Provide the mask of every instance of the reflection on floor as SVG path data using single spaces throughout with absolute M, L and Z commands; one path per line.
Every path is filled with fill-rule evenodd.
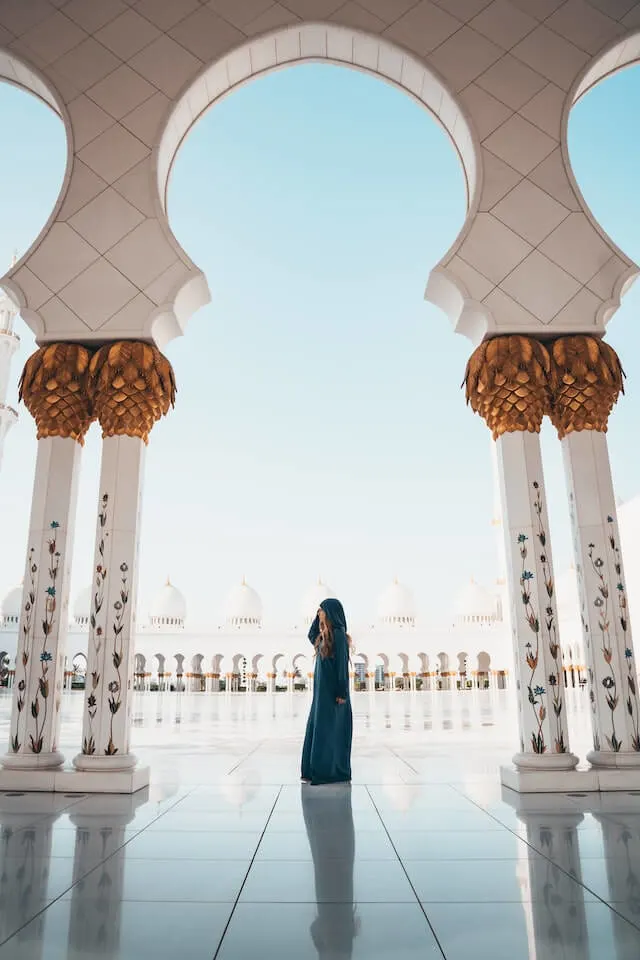
M 133 797 L 103 796 L 0 795 L 0 960 L 44 960 L 152 957 L 156 960 L 245 960 L 257 956 L 282 960 L 366 960 L 430 958 L 453 960 L 637 960 L 640 956 L 640 803 L 637 795 L 520 797 L 500 789 L 495 770 L 513 747 L 512 705 L 509 700 L 393 694 L 354 699 L 357 733 L 353 787 L 309 787 L 298 784 L 298 748 L 308 702 L 304 696 L 257 698 L 191 696 L 162 702 L 152 693 L 137 701 L 137 730 L 140 752 L 153 768 L 153 786 Z M 72 756 L 80 704 L 71 698 L 66 704 L 66 756 Z M 578 695 L 571 705 L 575 730 L 584 727 L 584 706 Z M 9 703 L 0 700 L 0 726 L 6 728 Z

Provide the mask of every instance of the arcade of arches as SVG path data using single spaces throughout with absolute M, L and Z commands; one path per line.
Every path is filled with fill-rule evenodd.
M 58 612 L 67 608 L 78 477 L 84 435 L 93 419 L 102 427 L 103 439 L 82 737 L 74 764 L 90 790 L 100 790 L 98 774 L 126 791 L 145 782 L 129 749 L 134 665 L 133 620 L 138 558 L 138 522 L 145 450 L 155 422 L 170 411 L 176 393 L 172 368 L 161 351 L 209 296 L 205 278 L 172 236 L 165 214 L 166 184 L 177 149 L 201 113 L 240 82 L 292 62 L 324 60 L 368 71 L 406 90 L 437 117 L 455 143 L 466 178 L 469 210 L 461 234 L 429 276 L 426 297 L 446 311 L 454 329 L 472 341 L 466 383 L 468 404 L 487 422 L 498 459 L 520 729 L 518 750 L 503 780 L 517 789 L 566 790 L 579 781 L 589 790 L 640 783 L 640 709 L 616 508 L 606 437 L 607 421 L 622 386 L 621 362 L 603 338 L 606 325 L 638 271 L 595 222 L 574 182 L 566 145 L 567 118 L 573 103 L 604 76 L 638 59 L 640 4 L 584 2 L 517 0 L 468 4 L 421 1 L 413 6 L 382 0 L 354 27 L 352 5 L 338 0 L 290 0 L 256 8 L 252 1 L 192 3 L 187 14 L 147 4 L 87 6 L 28 0 L 0 6 L 3 43 L 0 74 L 41 96 L 62 118 L 69 133 L 69 165 L 57 207 L 39 238 L 2 282 L 41 344 L 22 374 L 21 397 L 38 425 L 38 455 L 20 619 L 9 749 L 3 759 L 2 784 L 49 782 L 64 762 L 58 745 L 67 624 Z M 572 773 L 578 763 L 569 741 L 539 432 L 543 417 L 551 418 L 563 451 L 575 547 L 593 732 L 588 772 Z M 112 202 L 113 216 L 100 216 L 106 198 Z

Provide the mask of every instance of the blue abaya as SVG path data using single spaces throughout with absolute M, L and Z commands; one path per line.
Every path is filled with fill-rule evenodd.
M 334 599 L 324 600 L 321 606 L 333 628 L 333 650 L 331 656 L 323 658 L 318 651 L 315 662 L 313 698 L 307 725 L 302 755 L 302 778 L 315 785 L 351 781 L 352 711 L 349 693 L 349 656 L 346 619 L 341 603 Z M 309 632 L 309 640 L 314 645 L 319 634 L 319 620 L 317 616 Z M 338 698 L 346 701 L 339 705 Z

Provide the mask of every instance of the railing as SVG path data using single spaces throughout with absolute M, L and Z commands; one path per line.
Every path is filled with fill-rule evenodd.
M 0 328 L 0 336 L 6 336 L 10 337 L 19 343 L 21 338 L 12 330 L 8 328 Z
M 5 410 L 7 410 L 9 413 L 14 415 L 17 420 L 18 417 L 18 413 L 16 409 L 8 405 L 0 403 L 0 411 Z

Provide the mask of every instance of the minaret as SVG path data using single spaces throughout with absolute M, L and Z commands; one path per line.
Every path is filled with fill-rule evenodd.
M 2 463 L 4 440 L 10 428 L 18 419 L 17 411 L 6 404 L 10 378 L 11 360 L 19 345 L 19 338 L 14 331 L 14 322 L 19 310 L 14 303 L 6 293 L 0 289 L 0 468 Z M 15 256 L 12 265 L 16 263 Z

